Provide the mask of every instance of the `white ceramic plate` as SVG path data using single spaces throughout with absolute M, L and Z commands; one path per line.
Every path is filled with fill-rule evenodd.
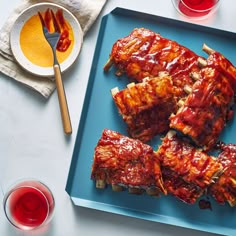
M 71 52 L 67 58 L 60 64 L 61 70 L 63 72 L 69 68 L 74 62 L 77 58 L 80 52 L 83 41 L 83 33 L 81 27 L 79 23 L 72 13 L 66 9 L 56 4 L 48 3 L 40 3 L 31 6 L 22 12 L 17 19 L 14 24 L 11 31 L 10 36 L 10 43 L 13 55 L 19 64 L 26 70 L 36 75 L 47 77 L 50 77 L 54 75 L 53 66 L 47 67 L 42 67 L 32 63 L 24 54 L 21 48 L 20 43 L 20 35 L 22 28 L 25 24 L 32 16 L 37 15 L 38 12 L 45 12 L 49 8 L 55 12 L 59 9 L 63 9 L 63 15 L 66 20 L 71 26 L 73 31 L 74 39 L 74 43 Z

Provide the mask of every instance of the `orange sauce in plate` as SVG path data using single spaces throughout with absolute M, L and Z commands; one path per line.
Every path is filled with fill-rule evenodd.
M 20 35 L 20 43 L 21 49 L 26 58 L 34 64 L 41 67 L 51 67 L 53 63 L 53 56 L 52 51 L 43 34 L 42 27 L 40 20 L 37 14 L 29 18 L 26 22 L 22 28 Z M 74 37 L 72 28 L 70 24 L 66 21 L 65 21 L 67 28 L 66 32 L 70 42 L 69 46 L 64 50 L 57 50 L 57 58 L 60 64 L 67 59 L 71 52 L 73 48 L 74 42 Z

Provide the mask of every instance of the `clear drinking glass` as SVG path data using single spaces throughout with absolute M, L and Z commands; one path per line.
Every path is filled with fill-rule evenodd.
M 178 12 L 187 17 L 197 19 L 202 19 L 207 17 L 208 16 L 213 14 L 218 8 L 220 4 L 220 0 L 172 0 L 172 2 L 174 6 L 177 10 Z
M 36 229 L 45 225 L 51 220 L 55 206 L 55 202 L 54 197 L 51 191 L 45 184 L 38 180 L 32 179 L 27 179 L 19 181 L 9 188 L 4 197 L 3 204 L 5 214 L 10 223 L 16 227 L 22 230 L 31 230 Z

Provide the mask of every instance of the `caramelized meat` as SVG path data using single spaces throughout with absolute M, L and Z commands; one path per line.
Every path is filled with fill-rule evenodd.
M 135 190 L 145 190 L 149 193 L 157 195 L 161 192 L 166 193 L 166 191 L 163 185 L 159 161 L 155 153 L 151 147 L 138 140 L 135 140 L 122 135 L 120 133 L 105 129 L 95 149 L 91 178 L 97 181 L 97 188 L 104 188 L 106 184 L 112 184 L 116 190 L 126 186 L 132 192 Z
M 142 82 L 137 84 L 128 85 L 126 89 L 120 91 L 116 88 L 112 90 L 113 99 L 123 119 L 128 126 L 128 131 L 129 135 L 133 138 L 139 139 L 144 142 L 148 141 L 154 136 L 161 133 L 165 132 L 169 130 L 169 117 L 173 111 L 177 111 L 177 104 L 175 96 L 176 91 L 174 86 L 170 77 L 166 75 L 163 75 L 158 77 L 146 79 Z
M 138 83 L 132 83 L 120 92 L 118 88 L 112 89 L 112 96 L 120 114 L 127 125 L 128 132 L 131 137 L 127 137 L 117 132 L 105 129 L 95 148 L 91 179 L 95 180 L 97 188 L 103 188 L 110 183 L 115 191 L 120 191 L 127 187 L 131 193 L 141 193 L 145 191 L 151 195 L 157 195 L 161 192 L 165 194 L 169 193 L 186 203 L 193 204 L 201 195 L 207 191 L 220 203 L 228 202 L 232 206 L 236 206 L 236 144 L 221 145 L 222 150 L 218 158 L 208 155 L 205 151 L 211 150 L 216 144 L 220 134 L 227 122 L 233 115 L 233 106 L 235 102 L 236 84 L 236 69 L 231 62 L 221 54 L 204 45 L 202 49 L 209 54 L 207 61 L 190 50 L 174 41 L 164 38 L 159 34 L 144 28 L 133 29 L 129 35 L 116 41 L 112 48 L 109 60 L 104 67 L 105 72 L 113 65 L 116 67 L 118 76 L 124 73 Z M 143 144 L 156 135 L 170 130 L 155 153 L 149 145 Z
M 232 87 L 234 91 L 235 94 L 236 92 L 236 69 L 234 65 L 226 58 L 220 53 L 210 48 L 206 45 L 204 43 L 203 47 L 203 51 L 207 52 L 209 55 L 208 59 L 207 60 L 207 66 L 210 67 L 214 68 L 216 69 L 226 77 L 228 77 L 227 78 L 231 84 Z
M 193 86 L 191 92 L 188 96 L 185 101 L 176 114 L 170 117 L 170 127 L 181 132 L 181 133 L 190 137 L 197 146 L 202 147 L 206 150 L 210 150 L 216 143 L 220 134 L 229 118 L 232 116 L 232 108 L 234 101 L 234 92 L 228 78 L 224 74 L 219 72 L 216 68 L 210 67 L 206 67 L 201 70 L 199 79 Z
M 128 77 L 132 78 L 139 82 L 146 77 L 154 77 L 158 76 L 159 72 L 162 71 L 168 72 L 173 78 L 173 82 L 176 87 L 179 88 L 179 96 L 184 96 L 185 94 L 183 88 L 186 84 L 191 86 L 193 82 L 189 75 L 190 72 L 199 71 L 198 62 L 197 63 L 199 56 L 187 48 L 174 41 L 167 39 L 156 33 L 150 30 L 142 28 L 136 28 L 127 36 L 116 41 L 113 45 L 109 60 L 104 67 L 105 72 L 114 64 L 117 69 L 117 76 L 126 73 Z
M 157 151 L 158 157 L 161 163 L 162 174 L 163 176 L 164 185 L 169 193 L 175 196 L 184 202 L 189 203 L 194 203 L 197 199 L 206 189 L 222 171 L 222 166 L 214 157 L 210 156 L 203 152 L 197 149 L 192 146 L 186 141 L 177 137 L 176 133 L 170 130 L 164 138 L 161 145 Z
M 172 195 L 180 200 L 185 203 L 190 204 L 194 204 L 199 197 L 204 193 L 204 189 L 201 188 L 195 184 L 186 182 L 183 178 L 173 171 L 167 168 L 162 168 L 162 173 L 163 177 L 164 185 L 168 193 Z
M 218 203 L 223 204 L 227 202 L 228 202 L 231 207 L 232 205 L 232 207 L 236 205 L 236 156 L 236 144 L 229 144 L 225 145 L 222 145 L 221 150 L 222 148 L 222 152 L 218 155 L 219 161 L 222 165 L 224 170 L 223 173 L 218 179 L 215 184 L 212 185 L 209 189 L 209 193 L 215 198 Z

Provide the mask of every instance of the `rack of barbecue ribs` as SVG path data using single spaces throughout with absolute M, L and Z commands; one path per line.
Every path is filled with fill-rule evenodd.
M 161 170 L 159 161 L 156 154 L 150 146 L 142 143 L 141 141 L 132 139 L 112 130 L 104 129 L 102 135 L 95 148 L 93 165 L 92 168 L 91 178 L 96 181 L 96 188 L 105 188 L 106 184 L 112 185 L 112 189 L 115 191 L 121 191 L 125 188 L 128 188 L 129 192 L 139 194 L 145 191 L 150 195 L 158 195 L 161 193 L 167 194 L 163 184 Z
M 127 36 L 116 41 L 113 45 L 109 60 L 104 67 L 105 72 L 113 65 L 116 67 L 118 76 L 124 73 L 135 81 L 122 90 L 115 88 L 111 90 L 112 97 L 118 109 L 119 113 L 127 124 L 129 137 L 105 128 L 95 148 L 92 168 L 91 179 L 96 181 L 96 188 L 105 188 L 108 183 L 114 191 L 121 191 L 128 187 L 129 192 L 139 194 L 146 191 L 149 195 L 169 194 L 174 196 L 186 203 L 193 204 L 205 193 L 211 194 L 219 204 L 227 202 L 232 206 L 236 206 L 236 144 L 220 145 L 221 151 L 217 159 L 206 152 L 218 147 L 217 142 L 221 132 L 227 123 L 233 116 L 233 106 L 236 100 L 236 69 L 230 61 L 218 52 L 213 50 L 204 44 L 203 49 L 208 55 L 207 59 L 200 57 L 190 50 L 174 41 L 164 38 L 159 34 L 143 28 L 135 29 Z M 157 151 L 153 151 L 152 147 L 144 143 L 156 135 L 161 133 L 165 135 Z
M 201 70 L 199 79 L 195 83 L 191 89 L 190 93 L 187 97 L 183 104 L 178 110 L 176 114 L 170 117 L 170 128 L 177 130 L 186 136 L 188 136 L 197 146 L 201 147 L 205 150 L 210 150 L 217 142 L 220 134 L 228 120 L 232 117 L 234 98 L 234 92 L 228 79 L 225 75 L 214 68 L 206 67 Z
M 223 168 L 223 172 L 217 180 L 209 189 L 209 193 L 214 197 L 217 202 L 221 204 L 225 204 L 226 202 L 230 203 L 228 204 L 233 207 L 236 206 L 236 144 L 224 144 L 222 145 L 221 146 L 221 152 L 218 157 L 219 162 L 222 164 Z
M 142 82 L 143 78 L 150 77 L 150 78 L 158 76 L 159 72 L 168 72 L 171 77 L 172 77 L 174 85 L 178 88 L 179 98 L 186 95 L 184 88 L 186 85 L 191 87 L 194 83 L 190 75 L 195 72 L 199 72 L 199 60 L 203 61 L 204 59 L 186 47 L 177 43 L 178 42 L 162 37 L 160 34 L 144 28 L 135 28 L 129 35 L 119 39 L 114 43 L 108 60 L 104 66 L 104 71 L 108 71 L 113 64 L 116 68 L 116 75 L 119 76 L 125 73 L 128 77 L 133 79 L 138 82 Z M 204 44 L 202 49 L 210 55 L 207 61 L 208 65 L 217 69 L 231 80 L 235 93 L 236 91 L 236 69 L 228 59 L 218 52 L 213 50 Z
M 182 139 L 178 137 L 174 131 L 169 131 L 165 137 L 163 138 L 162 143 L 158 149 L 157 154 L 161 164 L 161 168 L 164 185 L 168 193 L 176 197 L 182 201 L 186 203 L 193 204 L 206 190 L 215 180 L 221 173 L 223 169 L 221 163 L 218 162 L 216 158 L 210 156 L 198 149 L 189 144 L 187 140 Z
M 117 87 L 111 90 L 113 99 L 117 107 L 119 112 L 126 123 L 128 127 L 128 131 L 129 135 L 133 138 L 138 139 L 144 142 L 151 140 L 155 135 L 160 134 L 169 130 L 169 117 L 173 111 L 177 111 L 177 101 L 175 96 L 176 90 L 174 86 L 170 77 L 163 73 L 160 76 L 152 78 L 145 78 L 142 82 L 137 84 L 133 83 L 129 84 L 126 89 L 119 91 Z
M 190 76 L 189 77 L 190 72 L 195 72 L 199 71 L 198 60 L 199 56 L 189 49 L 181 45 L 176 42 L 163 37 L 159 34 L 144 28 L 136 28 L 127 36 L 116 41 L 113 45 L 109 59 L 104 66 L 104 70 L 108 71 L 113 64 L 117 68 L 116 75 L 120 76 L 124 73 L 130 78 L 140 82 L 146 77 L 150 77 L 150 78 L 158 76 L 159 72 L 163 71 L 168 72 L 170 76 L 172 76 L 174 85 L 179 89 L 179 96 L 185 96 L 184 86 L 187 85 L 191 86 L 194 82 Z
M 192 85 L 184 85 L 183 89 L 186 95 L 179 99 L 178 87 L 174 86 L 173 77 L 160 71 L 158 76 L 146 79 L 145 77 L 141 83 L 134 84 L 134 83 L 129 84 L 127 89 L 120 91 L 116 88 L 112 89 L 112 93 L 113 99 L 118 108 L 119 112 L 128 126 L 128 132 L 131 137 L 139 139 L 144 142 L 149 141 L 153 136 L 168 131 L 170 122 L 170 127 L 180 131 L 185 135 L 189 136 L 199 147 L 203 146 L 207 150 L 213 147 L 226 123 L 233 115 L 233 108 L 236 79 L 236 70 L 232 63 L 221 54 L 211 49 L 204 43 L 203 50 L 209 54 L 208 60 L 198 57 L 199 72 L 195 71 L 189 72 L 190 77 L 196 82 Z M 176 113 L 178 99 L 178 105 L 183 104 L 176 115 L 171 116 L 169 121 L 170 113 Z M 191 94 L 187 98 L 187 93 Z
M 202 50 L 206 52 L 209 56 L 205 62 L 201 58 L 197 59 L 201 61 L 200 64 L 204 63 L 203 64 L 202 66 L 204 66 L 205 63 L 205 66 L 211 67 L 216 69 L 225 76 L 226 76 L 230 83 L 234 91 L 235 94 L 236 92 L 236 67 L 226 58 L 220 53 L 212 49 L 205 44 L 203 44 Z

